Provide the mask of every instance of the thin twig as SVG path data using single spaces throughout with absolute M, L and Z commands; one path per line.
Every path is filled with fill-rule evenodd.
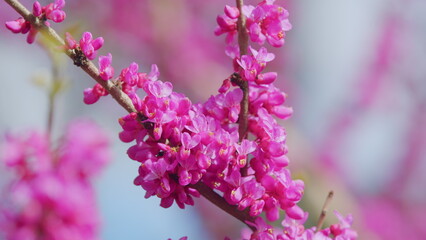
M 239 85 L 243 92 L 243 98 L 240 104 L 240 111 L 238 123 L 239 125 L 239 140 L 242 141 L 247 136 L 248 126 L 248 120 L 249 98 L 249 89 L 248 82 L 245 80 Z M 246 17 L 242 12 L 243 0 L 236 0 L 236 5 L 239 10 L 240 14 L 238 20 L 238 42 L 241 56 L 247 54 L 248 44 L 248 34 L 246 28 Z
M 236 4 L 238 9 L 240 13 L 237 24 L 238 28 L 238 42 L 240 51 L 240 55 L 245 55 L 247 54 L 248 46 L 248 34 L 246 28 L 246 18 L 244 14 L 243 13 L 242 8 L 244 4 L 244 1 L 242 0 L 236 0 Z
M 321 229 L 324 223 L 327 212 L 327 210 L 330 204 L 334 194 L 334 191 L 330 191 L 325 201 L 319 218 L 318 221 L 316 229 L 316 231 L 322 230 Z
M 130 113 L 137 112 L 130 98 L 118 87 L 111 81 L 104 81 L 99 75 L 99 71 L 91 61 L 87 60 L 80 66 L 88 75 L 105 88 L 120 105 Z M 254 218 L 249 215 L 248 210 L 243 211 L 239 211 L 235 205 L 231 205 L 226 202 L 226 200 L 203 183 L 200 182 L 190 187 L 197 189 L 201 195 L 220 208 L 241 221 L 246 224 L 249 222 L 254 222 Z M 51 42 L 53 46 L 60 47 L 64 46 L 65 44 L 64 40 L 51 28 L 47 26 L 39 19 L 29 12 L 19 1 L 13 0 L 3 0 L 7 3 L 26 20 L 30 22 L 37 29 Z M 80 62 L 75 51 L 67 50 L 64 52 L 75 62 Z M 240 49 L 247 49 L 247 45 L 242 45 Z M 247 104 L 248 107 L 248 86 L 247 88 Z M 246 121 L 247 123 L 247 113 L 244 113 Z M 255 230 L 254 227 L 248 225 L 251 229 Z M 240 21 L 245 24 L 245 20 Z
M 220 208 L 224 211 L 236 218 L 247 225 L 247 226 L 255 232 L 256 228 L 246 223 L 249 222 L 253 223 L 255 222 L 255 218 L 251 216 L 250 216 L 248 208 L 242 211 L 238 210 L 236 205 L 231 205 L 227 203 L 225 199 L 215 192 L 209 187 L 203 183 L 199 182 L 196 184 L 190 186 L 194 188 L 199 192 L 208 200 Z

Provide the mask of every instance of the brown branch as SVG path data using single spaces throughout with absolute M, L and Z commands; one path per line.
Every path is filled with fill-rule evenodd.
M 81 63 L 80 66 L 88 75 L 105 88 L 120 105 L 130 113 L 133 112 L 137 112 L 130 99 L 124 92 L 111 81 L 104 81 L 99 75 L 99 71 L 93 63 L 87 59 L 81 61 L 79 52 L 75 50 L 66 50 L 65 53 L 72 59 L 74 63 Z M 248 209 L 241 211 L 237 209 L 237 206 L 228 204 L 225 199 L 215 192 L 202 182 L 190 186 L 197 189 L 200 194 L 207 199 L 220 208 L 244 223 L 247 224 L 247 221 L 254 222 L 255 218 L 249 215 Z M 28 21 L 37 29 L 56 47 L 63 47 L 65 44 L 64 40 L 51 28 L 45 25 L 43 21 L 31 14 L 22 4 L 15 0 L 6 0 L 4 1 L 14 8 L 24 19 Z M 245 129 L 247 129 L 248 89 L 248 87 L 244 90 L 246 97 L 242 99 L 246 101 L 245 111 L 242 111 L 245 119 Z M 245 29 L 245 20 L 240 13 L 239 25 L 243 26 L 239 29 Z M 247 43 L 240 45 L 240 49 L 247 49 Z M 253 230 L 255 230 L 254 226 L 247 225 Z M 138 112 L 139 118 L 143 117 Z M 247 35 L 245 38 L 248 39 Z
M 316 231 L 320 231 L 324 223 L 327 212 L 327 210 L 330 204 L 333 197 L 334 193 L 333 191 L 330 191 L 325 201 L 316 227 Z
M 248 46 L 248 34 L 246 28 L 246 18 L 242 11 L 243 1 L 244 0 L 236 0 L 236 4 L 238 9 L 240 13 L 237 24 L 238 28 L 238 42 L 240 51 L 240 55 L 245 55 L 247 54 Z
M 247 225 L 247 226 L 255 232 L 256 228 L 248 224 L 246 222 L 250 222 L 254 223 L 255 222 L 255 218 L 249 215 L 249 209 L 246 209 L 242 211 L 238 210 L 236 205 L 231 205 L 227 203 L 225 199 L 215 192 L 209 187 L 203 183 L 199 182 L 197 184 L 193 185 L 191 185 L 191 187 L 196 189 L 201 195 L 224 211 L 236 218 Z
M 248 119 L 249 97 L 249 89 L 248 82 L 244 79 L 239 85 L 243 92 L 243 98 L 241 101 L 240 105 L 239 122 L 238 120 L 239 128 L 239 140 L 242 141 L 247 136 L 248 126 Z M 248 47 L 248 34 L 246 28 L 246 17 L 242 12 L 243 0 L 236 0 L 236 4 L 238 9 L 240 13 L 237 24 L 238 28 L 238 42 L 240 51 L 240 55 L 246 55 Z

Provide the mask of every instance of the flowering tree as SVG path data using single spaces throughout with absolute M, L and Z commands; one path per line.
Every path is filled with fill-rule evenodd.
M 94 38 L 90 32 L 85 32 L 79 40 L 67 33 L 64 40 L 51 28 L 49 21 L 62 22 L 66 16 L 64 11 L 65 1 L 59 0 L 44 6 L 35 1 L 31 12 L 16 0 L 5 0 L 21 17 L 14 21 L 6 22 L 6 27 L 14 33 L 27 34 L 27 42 L 32 43 L 39 32 L 49 40 L 53 48 L 68 55 L 76 66 L 84 70 L 97 83 L 84 91 L 84 103 L 93 105 L 103 96 L 110 95 L 129 113 L 118 120 L 122 130 L 119 134 L 120 141 L 133 144 L 126 152 L 130 158 L 140 163 L 134 184 L 142 187 L 146 192 L 145 197 L 156 196 L 161 199 L 161 206 L 167 208 L 175 203 L 181 208 L 194 204 L 193 198 L 202 196 L 248 226 L 252 231 L 242 239 L 356 239 L 357 233 L 351 229 L 352 215 L 345 217 L 336 212 L 339 223 L 323 228 L 326 209 L 333 193 L 329 194 L 316 227 L 304 227 L 308 214 L 298 206 L 304 191 L 304 181 L 292 179 L 288 164 L 285 129 L 279 125 L 274 117 L 286 119 L 292 115 L 292 108 L 284 106 L 286 95 L 274 85 L 278 73 L 265 71 L 266 65 L 276 57 L 263 46 L 281 47 L 285 41 L 286 32 L 291 29 L 288 11 L 273 0 L 260 1 L 255 5 L 244 5 L 243 0 L 236 0 L 236 6 L 225 5 L 224 14 L 217 17 L 216 35 L 225 35 L 226 41 L 225 53 L 231 58 L 230 64 L 234 69 L 218 88 L 218 93 L 201 103 L 194 103 L 182 93 L 174 92 L 172 83 L 159 81 L 159 68 L 153 64 L 149 73 L 140 72 L 138 64 L 134 62 L 117 73 L 112 65 L 112 54 L 98 57 L 98 68 L 91 60 L 97 59 L 97 51 L 105 44 L 102 37 Z M 68 234 L 56 236 L 50 227 L 42 228 L 32 225 L 25 228 L 25 234 L 48 239 L 61 239 Z M 19 239 L 21 235 L 16 235 L 21 229 L 21 224 L 6 228 L 9 239 Z M 96 154 L 87 151 L 73 158 L 75 163 Z M 281 211 L 285 215 L 280 227 L 274 227 L 268 223 L 281 220 Z M 52 171 L 61 178 L 63 173 L 59 164 Z M 65 152 L 80 152 L 65 144 Z M 81 234 L 83 240 L 97 237 L 89 234 Z M 5 159 L 9 162 L 18 162 L 25 157 Z M 73 136 L 87 137 L 78 131 L 72 131 Z M 55 162 L 48 157 L 40 157 L 48 162 Z M 145 92 L 144 97 L 138 94 L 139 88 Z M 67 222 L 70 225 L 77 227 L 79 223 Z M 31 187 L 33 178 L 26 180 Z M 98 160 L 90 160 L 89 167 Z M 52 212 L 59 212 L 63 209 L 59 207 Z

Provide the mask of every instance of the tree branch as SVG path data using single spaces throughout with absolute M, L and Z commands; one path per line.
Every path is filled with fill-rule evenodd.
M 334 194 L 334 191 L 330 191 L 324 203 L 319 219 L 316 227 L 316 231 L 320 231 L 324 223 L 327 212 L 328 207 L 330 204 Z
M 227 203 L 225 199 L 215 192 L 209 187 L 203 183 L 199 181 L 196 185 L 191 185 L 191 187 L 196 189 L 200 194 L 215 205 L 220 208 L 224 211 L 236 218 L 247 225 L 247 226 L 255 232 L 256 228 L 246 223 L 248 222 L 246 221 L 254 223 L 255 222 L 255 218 L 251 216 L 250 216 L 248 208 L 242 211 L 238 210 L 236 205 L 231 205 Z
M 239 123 L 239 140 L 241 141 L 246 138 L 248 127 L 248 119 L 249 97 L 249 88 L 248 83 L 245 79 L 239 85 L 243 92 L 243 98 L 240 104 L 240 111 L 238 125 Z M 240 52 L 240 56 L 247 54 L 248 44 L 248 34 L 246 30 L 246 17 L 242 12 L 243 0 L 236 0 L 236 4 L 238 9 L 240 13 L 237 24 L 238 28 L 238 41 Z

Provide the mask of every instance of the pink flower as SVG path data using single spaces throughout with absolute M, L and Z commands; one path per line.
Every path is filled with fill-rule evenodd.
M 16 20 L 6 22 L 5 25 L 8 29 L 14 33 L 20 33 L 24 34 L 28 32 L 29 31 L 31 27 L 30 23 L 21 17 Z
M 114 74 L 114 69 L 111 65 L 112 61 L 112 56 L 109 52 L 107 56 L 100 56 L 99 59 L 99 68 L 100 74 L 99 74 L 102 79 L 106 81 L 113 78 Z
M 51 19 L 53 21 L 57 23 L 61 22 L 65 19 L 66 15 L 66 13 L 61 9 L 63 8 L 65 4 L 65 0 L 55 0 L 55 2 L 53 3 L 51 3 L 44 7 L 43 8 L 45 14 L 47 19 Z
M 285 32 L 291 30 L 291 25 L 288 19 L 288 11 L 282 7 L 273 4 L 273 1 L 263 1 L 255 7 L 245 9 L 247 10 L 243 13 L 247 16 L 247 27 L 249 34 L 251 40 L 260 44 L 264 44 L 265 40 L 270 44 L 275 47 L 279 47 L 284 44 Z
M 217 20 L 218 25 L 216 28 L 214 33 L 218 36 L 226 33 L 226 42 L 229 46 L 234 41 L 237 31 L 237 24 L 238 18 L 240 14 L 238 8 L 226 5 L 224 10 L 225 14 L 223 15 L 218 16 L 216 20 Z M 238 49 L 237 51 L 238 46 L 234 45 L 236 49 L 229 51 L 235 53 L 239 51 Z
M 242 58 L 241 59 L 237 59 L 237 61 L 240 66 L 243 70 L 243 75 L 245 80 L 248 81 L 253 81 L 256 79 L 259 72 L 259 67 L 256 61 L 252 56 L 244 55 L 240 57 Z
M 84 91 L 84 103 L 87 104 L 93 104 L 97 102 L 100 98 L 101 96 L 105 96 L 109 94 L 108 93 L 100 84 L 94 84 L 96 85 L 92 88 L 89 88 L 85 90 Z
M 276 79 L 277 77 L 277 73 L 275 72 L 266 72 L 268 73 L 259 74 L 256 79 L 255 82 L 258 84 L 269 84 L 273 83 Z
M 340 214 L 339 212 L 335 211 L 334 212 L 334 213 L 339 220 L 339 224 L 334 224 L 330 226 L 330 231 L 336 238 L 337 239 L 354 240 L 357 238 L 357 234 L 351 227 L 353 220 L 353 218 L 351 214 L 345 217 Z
M 257 219 L 256 217 L 255 223 L 248 223 L 256 228 L 256 231 L 251 234 L 250 240 L 272 240 L 276 239 L 275 236 L 273 228 L 269 225 L 260 217 L 258 217 Z
M 69 49 L 74 49 L 78 47 L 80 45 L 78 45 L 76 40 L 74 39 L 70 33 L 66 32 L 65 35 L 66 35 L 65 38 L 66 48 Z
M 101 48 L 104 42 L 104 41 L 102 37 L 99 37 L 95 39 L 92 38 L 92 34 L 89 32 L 84 32 L 81 39 L 80 38 L 80 43 L 79 45 L 81 49 L 84 54 L 89 60 L 93 60 L 96 56 L 96 51 Z
M 139 79 L 138 71 L 139 67 L 137 63 L 133 62 L 132 62 L 128 68 L 122 70 L 121 74 L 119 75 L 121 76 L 123 81 L 130 86 L 134 86 L 138 83 Z
M 247 163 L 247 158 L 248 154 L 249 154 L 256 150 L 257 147 L 255 143 L 246 139 L 243 139 L 240 145 L 239 144 L 235 144 L 236 151 L 238 152 L 238 155 L 236 159 L 236 163 L 240 168 L 244 167 Z

